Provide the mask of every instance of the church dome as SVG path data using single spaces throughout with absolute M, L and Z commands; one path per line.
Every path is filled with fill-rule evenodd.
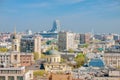
M 59 54 L 61 53 L 56 50 L 50 50 L 46 52 L 46 55 L 61 55 Z
M 89 66 L 96 67 L 104 67 L 105 65 L 104 66 L 104 61 L 102 59 L 96 58 L 94 59 L 93 59 L 89 62 Z

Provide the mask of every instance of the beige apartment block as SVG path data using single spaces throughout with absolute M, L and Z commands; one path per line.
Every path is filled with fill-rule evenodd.
M 115 53 L 117 52 L 113 53 L 115 52 L 111 53 L 113 52 L 109 53 L 104 53 L 104 59 L 105 63 L 107 66 L 111 66 L 116 68 L 120 68 L 120 53 Z
M 0 80 L 29 80 L 33 79 L 33 71 L 28 70 L 30 71 L 25 71 L 25 67 L 10 67 L 8 68 L 0 68 Z
M 33 64 L 34 62 L 34 57 L 32 53 L 27 53 L 13 52 L 9 52 L 5 53 L 0 53 L 0 67 L 4 67 L 15 66 L 29 66 Z

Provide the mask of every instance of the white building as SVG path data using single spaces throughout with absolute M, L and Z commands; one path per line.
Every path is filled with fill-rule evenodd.
M 61 32 L 63 31 L 59 32 L 58 45 L 59 50 L 62 51 L 67 50 L 68 51 L 70 49 L 74 49 L 75 48 L 74 43 L 74 35 L 75 37 L 74 33 L 70 32 L 63 32 L 65 31 Z

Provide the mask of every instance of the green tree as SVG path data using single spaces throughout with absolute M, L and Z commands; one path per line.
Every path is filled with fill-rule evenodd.
M 42 53 L 41 56 L 42 59 L 46 58 L 46 55 Z
M 58 46 L 54 45 L 51 45 L 47 50 L 47 51 L 52 50 L 57 50 L 58 52 Z
M 78 68 L 84 64 L 85 62 L 85 55 L 81 53 L 77 55 L 75 59 L 76 63 L 76 68 Z
M 0 48 L 0 52 L 7 52 L 9 50 L 6 48 Z
M 37 52 L 32 53 L 34 54 L 34 60 L 38 60 L 39 58 L 39 53 Z
M 58 51 L 58 46 L 54 46 L 54 49 Z
M 68 52 L 70 53 L 74 53 L 74 50 L 73 49 L 69 49 Z
M 88 48 L 89 44 L 84 44 L 80 47 L 84 48 Z
M 61 57 L 61 62 L 66 62 L 66 60 L 62 58 Z

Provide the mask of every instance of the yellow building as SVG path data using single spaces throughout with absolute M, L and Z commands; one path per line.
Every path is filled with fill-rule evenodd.
M 65 63 L 61 63 L 61 57 L 60 52 L 59 52 L 55 50 L 51 50 L 47 52 L 46 55 L 46 63 L 44 63 L 45 71 L 50 72 L 60 72 L 71 71 L 71 67 L 70 67 Z

